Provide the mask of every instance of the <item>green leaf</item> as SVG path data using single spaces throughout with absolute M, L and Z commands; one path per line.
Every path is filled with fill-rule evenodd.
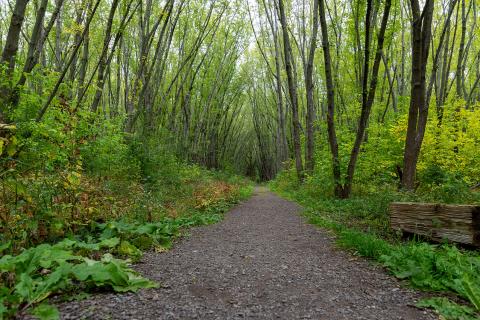
M 128 276 L 125 271 L 114 262 L 105 263 L 89 260 L 84 263 L 77 265 L 72 268 L 72 271 L 77 280 L 81 281 L 88 282 L 97 286 L 111 286 L 115 285 L 120 286 L 128 286 Z
M 33 293 L 33 287 L 34 285 L 33 280 L 28 274 L 24 273 L 22 273 L 20 277 L 20 280 L 15 287 L 15 292 L 23 298 L 24 300 L 29 301 Z
M 135 259 L 139 259 L 142 255 L 142 252 L 128 241 L 125 240 L 121 242 L 118 250 L 119 254 L 126 256 L 131 257 Z
M 10 255 L 6 255 L 1 258 L 0 259 L 0 272 L 2 272 L 13 271 L 15 268 L 14 257 L 13 257 Z
M 470 301 L 475 307 L 476 309 L 480 311 L 480 291 L 478 287 L 473 283 L 468 275 L 464 275 L 462 283 L 465 290 L 465 293 Z
M 10 139 L 10 143 L 7 145 L 6 149 L 8 156 L 12 157 L 16 153 L 17 149 L 18 141 L 15 136 Z
M 40 304 L 40 305 L 33 309 L 31 314 L 39 318 L 37 319 L 44 320 L 55 320 L 60 319 L 60 314 L 57 308 L 54 306 L 47 304 Z
M 54 263 L 58 264 L 62 262 L 74 260 L 80 260 L 83 258 L 82 257 L 74 255 L 71 251 L 69 251 L 52 247 L 51 250 L 45 250 L 42 254 L 39 263 L 42 268 L 46 268 L 47 269 L 51 267 Z
M 442 319 L 457 320 L 473 320 L 478 319 L 473 309 L 466 306 L 460 305 L 444 297 L 433 297 L 435 298 L 424 299 L 420 300 L 416 305 L 417 307 L 424 308 L 429 308 L 433 309 L 442 316 Z
M 114 248 L 120 243 L 120 239 L 116 237 L 112 237 L 114 238 L 105 239 L 103 240 L 99 243 L 100 247 L 105 248 Z
M 39 282 L 32 297 L 30 301 L 32 303 L 38 303 L 42 301 L 47 298 L 50 294 L 54 292 L 65 288 L 69 283 L 68 276 L 72 269 L 72 265 L 64 262 L 53 272 L 45 277 L 44 280 Z
M 9 310 L 5 305 L 5 300 L 4 298 L 0 298 L 0 319 L 4 319 L 6 316 Z

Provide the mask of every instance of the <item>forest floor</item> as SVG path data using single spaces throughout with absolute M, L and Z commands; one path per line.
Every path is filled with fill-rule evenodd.
M 280 198 L 260 186 L 252 198 L 231 210 L 222 222 L 215 225 L 194 228 L 169 251 L 163 253 L 147 252 L 135 269 L 148 278 L 157 281 L 161 286 L 157 289 L 143 290 L 135 294 L 98 294 L 81 301 L 61 303 L 59 308 L 62 319 L 392 319 L 437 319 L 433 313 L 416 308 L 415 303 L 423 295 L 407 288 L 389 275 L 381 268 L 364 259 L 353 256 L 336 248 L 330 234 L 307 223 L 300 215 L 301 208 L 296 204 Z

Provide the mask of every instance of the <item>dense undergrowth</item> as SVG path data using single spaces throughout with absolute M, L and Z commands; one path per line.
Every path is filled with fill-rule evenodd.
M 150 137 L 124 136 L 121 120 L 98 120 L 89 112 L 72 115 L 59 109 L 53 109 L 45 123 L 23 121 L 3 134 L 0 152 L 0 320 L 28 312 L 42 319 L 58 318 L 58 311 L 46 302 L 52 296 L 69 297 L 82 296 L 86 293 L 109 290 L 117 292 L 133 291 L 156 286 L 153 282 L 143 278 L 131 269 L 131 264 L 140 259 L 144 250 L 165 251 L 185 228 L 217 222 L 222 218 L 222 214 L 235 203 L 249 195 L 252 186 L 246 180 L 230 173 L 208 170 L 196 165 L 179 161 L 160 136 Z

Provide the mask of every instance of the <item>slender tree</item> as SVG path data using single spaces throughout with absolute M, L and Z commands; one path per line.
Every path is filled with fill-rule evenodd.
M 294 69 L 295 71 L 292 48 L 290 43 L 290 39 L 283 0 L 278 0 L 278 7 L 279 17 L 282 28 L 285 66 L 289 91 L 290 102 L 292 111 L 293 131 L 293 141 L 295 157 L 295 164 L 298 178 L 301 182 L 304 178 L 303 163 L 301 152 L 300 131 L 299 109 L 298 102 L 297 87 L 295 80 Z
M 4 48 L 1 55 L 0 64 L 7 64 L 7 69 L 6 73 L 8 78 L 12 77 L 15 67 L 15 58 L 18 52 L 20 35 L 22 27 L 25 17 L 25 13 L 29 0 L 16 0 L 10 23 Z M 8 105 L 8 97 L 10 97 L 10 87 L 8 83 L 1 82 L 0 87 L 0 122 L 4 122 L 10 120 L 6 118 L 6 109 Z
M 313 10 L 313 14 L 312 35 L 310 41 L 310 45 L 306 67 L 305 74 L 306 99 L 307 103 L 306 130 L 306 154 L 305 165 L 306 169 L 310 174 L 313 173 L 314 167 L 314 146 L 315 148 L 314 139 L 314 127 L 315 111 L 314 88 L 313 74 L 314 70 L 314 63 L 318 30 L 319 26 L 318 15 L 319 0 L 314 0 Z
M 417 164 L 425 132 L 428 116 L 428 107 L 426 99 L 426 77 L 427 65 L 430 47 L 431 34 L 434 5 L 434 0 L 427 0 L 422 10 L 418 0 L 411 0 L 412 26 L 411 30 L 412 38 L 412 59 L 411 92 L 411 98 L 408 116 L 408 124 L 404 155 L 404 164 L 402 182 L 403 187 L 407 190 L 414 190 Z

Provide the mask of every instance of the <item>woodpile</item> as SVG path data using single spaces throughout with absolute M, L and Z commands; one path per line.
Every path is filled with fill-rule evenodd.
M 392 229 L 408 233 L 424 236 L 439 242 L 447 240 L 453 242 L 480 247 L 480 206 L 468 205 L 453 205 L 422 203 L 392 203 L 390 206 L 390 223 Z

